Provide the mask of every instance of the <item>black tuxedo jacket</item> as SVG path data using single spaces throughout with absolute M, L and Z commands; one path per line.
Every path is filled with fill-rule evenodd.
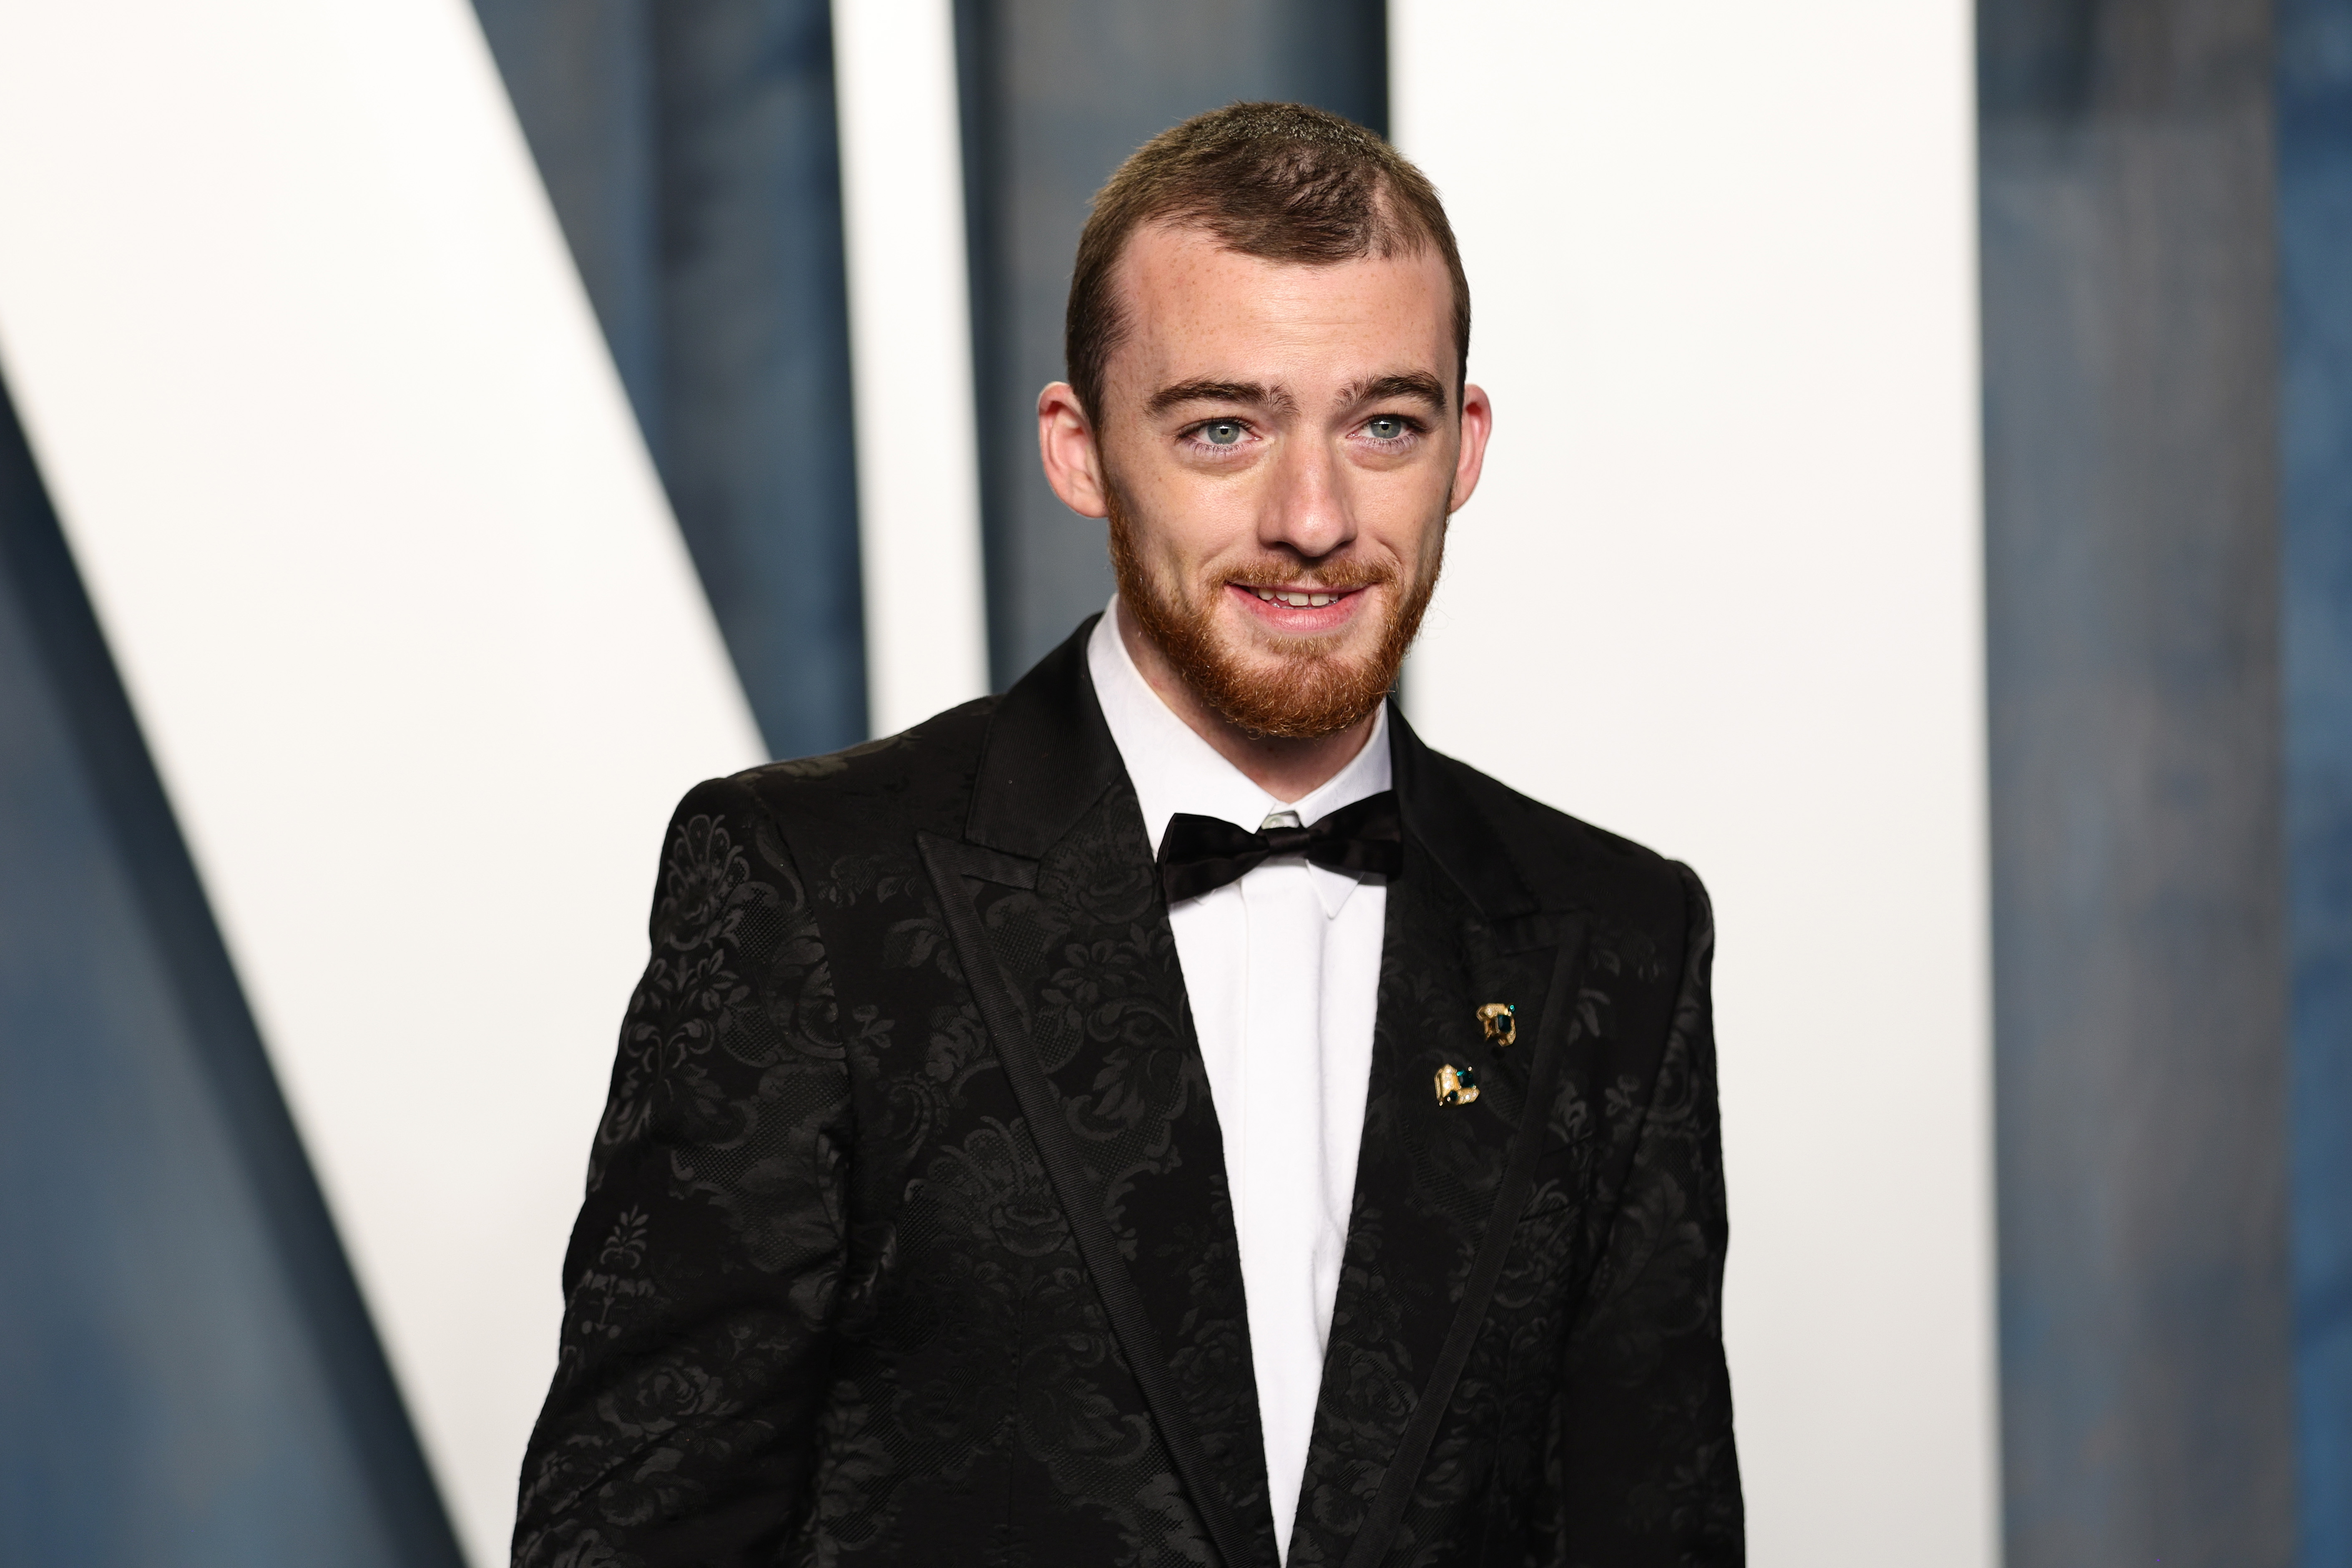
M 1274 1568 L 1277 1562 L 1221 1139 L 1140 810 L 1090 687 L 1083 629 L 1003 698 L 966 704 L 893 739 L 698 786 L 675 815 L 651 922 L 653 958 L 631 1004 L 566 1269 L 560 1368 L 525 1460 L 514 1559 L 520 1564 L 1175 1564 Z M 1743 1526 L 1718 1310 L 1726 1232 L 1708 991 L 1710 915 L 1688 870 L 1528 800 L 1423 746 L 1392 711 L 1393 771 L 1406 830 L 1405 868 L 1389 893 L 1370 1085 L 1346 1256 L 1289 1563 L 1295 1568 L 1443 1563 L 1635 1565 L 1740 1563 Z M 1517 1005 L 1517 1043 L 1490 1047 L 1474 1014 L 1487 1001 Z M 1446 1063 L 1477 1069 L 1475 1101 L 1439 1105 L 1433 1079 Z

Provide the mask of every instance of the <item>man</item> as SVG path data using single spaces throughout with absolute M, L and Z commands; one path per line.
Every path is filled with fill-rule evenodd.
M 653 959 L 632 1004 L 569 1258 L 561 1369 L 526 1460 L 515 1561 L 530 1564 L 838 1563 L 1720 1564 L 1741 1561 L 1741 1514 L 1717 1307 L 1726 1237 L 1707 981 L 1712 937 L 1705 895 L 1687 870 L 1523 798 L 1421 745 L 1386 699 L 1437 576 L 1447 518 L 1476 485 L 1491 416 L 1465 378 L 1469 296 L 1444 214 L 1423 176 L 1361 129 L 1296 105 L 1234 105 L 1155 138 L 1104 189 L 1080 245 L 1068 311 L 1068 374 L 1037 406 L 1045 470 L 1066 503 L 1108 522 L 1118 596 L 1013 688 L 880 742 L 700 785 L 674 818 L 652 921 Z M 1551 614 L 1538 590 L 1497 614 Z

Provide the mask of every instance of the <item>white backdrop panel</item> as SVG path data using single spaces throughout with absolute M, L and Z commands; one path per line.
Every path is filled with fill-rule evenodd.
M 1446 578 L 1408 680 L 1412 711 L 1429 740 L 1536 795 L 1695 864 L 1717 900 L 1719 1027 L 1733 1232 L 1726 1318 L 1754 1556 L 1760 1568 L 1979 1568 L 1997 1560 L 1970 14 L 1963 0 L 1658 0 L 1649 5 L 1393 0 L 1393 107 L 1401 144 L 1439 184 L 1459 230 L 1476 303 L 1471 374 L 1495 395 L 1498 420 L 1484 489 L 1456 521 Z
M 0 3 L 0 353 L 98 607 L 436 1469 L 477 1563 L 503 1561 L 520 1447 L 554 1363 L 559 1264 L 626 994 L 644 956 L 643 915 L 668 806 L 694 780 L 758 761 L 756 733 L 471 12 L 461 0 L 226 0 L 196 7 L 157 0 Z
M 989 690 L 963 184 L 951 0 L 850 0 L 833 8 L 854 382 L 870 731 L 892 734 L 942 710 Z

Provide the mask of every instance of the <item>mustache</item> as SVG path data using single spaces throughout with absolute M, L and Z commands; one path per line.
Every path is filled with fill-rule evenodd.
M 1342 592 L 1394 584 L 1398 575 L 1393 564 L 1368 560 L 1339 561 L 1307 567 L 1276 558 L 1216 568 L 1211 575 L 1223 583 L 1250 588 L 1339 591 Z

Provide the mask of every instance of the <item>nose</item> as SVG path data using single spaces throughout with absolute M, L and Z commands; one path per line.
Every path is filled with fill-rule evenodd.
M 1259 544 L 1272 550 L 1286 550 L 1309 561 L 1320 560 L 1350 543 L 1357 533 L 1343 466 L 1328 445 L 1319 440 L 1286 441 L 1278 457 L 1259 522 Z

